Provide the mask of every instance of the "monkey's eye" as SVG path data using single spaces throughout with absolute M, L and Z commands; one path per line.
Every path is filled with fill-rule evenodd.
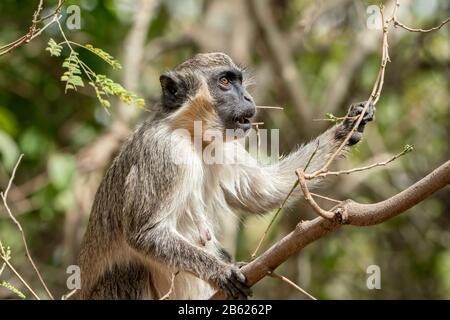
M 229 78 L 224 76 L 225 77 L 221 77 L 219 80 L 220 84 L 224 86 L 228 86 L 231 82 Z

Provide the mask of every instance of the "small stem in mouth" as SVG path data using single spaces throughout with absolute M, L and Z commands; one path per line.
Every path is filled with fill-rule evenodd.
M 283 107 L 273 106 L 256 106 L 256 108 L 261 109 L 273 109 L 280 110 L 284 110 L 284 108 Z

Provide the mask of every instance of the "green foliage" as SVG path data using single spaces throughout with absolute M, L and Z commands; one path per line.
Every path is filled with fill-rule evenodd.
M 59 57 L 63 48 L 63 47 L 55 42 L 53 38 L 50 38 L 48 42 L 48 45 L 46 49 L 45 50 L 50 52 L 50 55 L 53 56 Z
M 35 127 L 27 127 L 23 132 L 19 140 L 19 146 L 21 151 L 26 154 L 26 158 L 30 160 L 38 160 L 47 153 L 51 143 L 48 136 L 44 135 L 42 131 Z M 11 162 L 14 164 L 19 154 L 19 150 L 17 150 L 17 154 Z
M 132 14 L 124 20 L 124 10 L 116 5 L 125 1 L 81 1 L 83 8 L 83 29 L 67 32 L 69 44 L 78 52 L 79 66 L 85 86 L 76 96 L 63 94 L 65 82 L 53 73 L 71 53 L 70 47 L 55 27 L 48 28 L 57 46 L 38 53 L 41 42 L 46 44 L 50 37 L 46 31 L 31 42 L 0 58 L 0 180 L 2 188 L 20 152 L 26 155 L 15 180 L 18 187 L 33 185 L 25 199 L 16 202 L 11 192 L 10 205 L 24 227 L 31 251 L 44 277 L 54 292 L 66 292 L 65 281 L 56 275 L 65 267 L 61 259 L 72 250 L 61 243 L 63 229 L 71 225 L 78 232 L 84 232 L 84 227 L 75 227 L 68 212 L 75 209 L 73 182 L 77 172 L 69 162 L 74 161 L 67 155 L 75 155 L 100 138 L 113 119 L 97 107 L 101 105 L 94 96 L 96 88 L 107 106 L 117 98 L 100 87 L 101 77 L 96 85 L 97 75 L 103 75 L 119 83 L 120 76 L 110 63 L 91 50 L 88 44 L 101 48 L 117 58 L 123 49 L 125 37 L 130 30 Z M 450 214 L 449 189 L 445 188 L 403 215 L 372 228 L 351 228 L 316 242 L 285 263 L 280 273 L 295 281 L 318 298 L 347 299 L 450 299 L 450 254 L 448 248 L 450 233 Z M 420 179 L 433 168 L 450 157 L 450 80 L 447 67 L 450 61 L 449 25 L 439 31 L 420 35 L 392 28 L 391 60 L 386 69 L 385 85 L 377 106 L 376 119 L 366 127 L 365 138 L 341 165 L 346 168 L 358 167 L 377 156 L 403 151 L 407 142 L 414 145 L 415 152 L 392 165 L 358 175 L 346 177 L 341 189 L 339 180 L 324 184 L 323 195 L 338 199 L 350 198 L 363 203 L 373 203 L 392 196 Z M 380 43 L 361 54 L 362 60 L 349 79 L 345 79 L 349 59 L 359 50 L 355 45 L 356 36 L 366 28 L 365 23 L 352 19 L 356 6 L 347 6 L 323 14 L 324 21 L 339 14 L 339 21 L 312 24 L 297 43 L 292 40 L 292 60 L 304 79 L 307 95 L 314 107 L 314 117 L 325 118 L 325 111 L 334 113 L 327 118 L 339 122 L 346 113 L 348 104 L 366 99 L 370 92 L 380 64 Z M 161 94 L 157 75 L 198 52 L 198 46 L 190 41 L 184 42 L 186 27 L 203 28 L 206 11 L 214 18 L 214 12 L 202 10 L 198 18 L 187 20 L 172 12 L 164 0 L 156 7 L 146 38 L 148 52 L 146 70 L 141 76 L 142 91 L 153 101 Z M 259 86 L 253 87 L 261 104 L 286 106 L 284 111 L 263 111 L 257 116 L 267 129 L 280 128 L 280 151 L 287 154 L 295 145 L 308 141 L 313 135 L 301 135 L 299 128 L 310 123 L 311 119 L 298 118 L 292 103 L 279 76 L 280 70 L 272 69 L 267 56 L 261 53 L 262 38 L 253 36 L 252 30 L 245 30 L 242 35 L 249 33 L 248 62 L 257 81 L 262 79 L 264 90 Z M 30 18 L 36 7 L 36 1 L 0 1 L 0 16 L 6 21 L 0 30 L 0 46 L 11 41 L 17 32 L 29 28 Z M 238 259 L 247 261 L 274 213 L 261 217 L 247 217 L 241 224 L 236 250 Z M 0 207 L 0 237 L 13 248 L 13 262 L 33 287 L 40 287 L 37 278 L 31 274 L 20 237 L 14 225 L 2 213 Z M 271 1 L 276 10 L 281 33 L 296 30 L 302 10 L 314 4 L 315 0 Z M 287 210 L 281 219 L 277 219 L 266 243 L 266 248 L 292 230 L 299 221 L 314 218 L 314 214 L 303 201 L 300 206 Z M 255 287 L 255 298 L 296 299 L 302 296 L 281 282 L 266 278 Z M 412 21 L 416 27 L 432 26 L 450 14 L 443 1 L 434 1 L 438 4 L 426 23 L 420 23 L 415 15 L 408 16 L 408 8 L 402 6 L 406 21 Z M 338 89 L 342 80 L 350 80 L 350 86 L 343 96 L 339 109 L 329 109 L 324 98 L 329 84 Z M 382 268 L 382 290 L 366 289 L 366 267 L 373 263 Z M 222 39 L 222 35 L 231 36 L 232 29 L 216 30 L 204 29 L 206 38 Z M 7 280 L 30 296 L 16 279 L 11 280 L 7 265 L 0 282 Z M 227 41 L 214 41 L 215 49 L 233 54 L 233 48 L 226 47 Z M 181 44 L 159 51 L 158 42 L 178 43 L 181 38 Z M 318 132 L 330 123 L 314 122 L 314 129 Z M 372 40 L 380 34 L 380 30 L 374 30 L 363 42 Z M 0 295 L 18 296 L 1 286 Z M 427 1 L 411 1 L 411 6 L 426 6 Z M 177 6 L 193 1 L 171 0 Z M 97 179 L 88 179 L 86 185 L 98 183 Z M 327 209 L 334 204 L 319 200 Z M 230 239 L 230 233 L 224 231 L 223 238 Z M 196 5 L 204 6 L 205 1 L 197 1 Z M 49 64 L 49 59 L 55 59 L 56 65 Z M 222 2 L 225 10 L 230 3 Z M 81 41 L 80 46 L 69 40 Z
M 50 182 L 58 189 L 68 188 L 72 180 L 74 173 L 76 169 L 76 163 L 74 157 L 70 155 L 66 154 L 62 154 L 58 153 L 51 156 L 48 162 L 48 173 Z
M 144 99 L 140 98 L 134 93 L 125 89 L 123 86 L 104 75 L 95 72 L 83 61 L 79 58 L 79 54 L 71 46 L 75 45 L 85 49 L 99 57 L 107 63 L 114 69 L 122 69 L 121 64 L 111 55 L 105 51 L 90 44 L 84 45 L 68 40 L 61 29 L 62 34 L 65 40 L 64 43 L 70 48 L 70 53 L 61 66 L 66 70 L 60 80 L 66 82 L 65 93 L 68 90 L 77 90 L 77 87 L 84 87 L 84 82 L 81 76 L 84 74 L 89 80 L 89 84 L 95 90 L 96 96 L 101 105 L 107 109 L 111 106 L 108 96 L 115 96 L 125 103 L 130 104 L 135 104 L 139 107 L 144 107 L 145 103 Z M 46 49 L 53 56 L 60 56 L 62 49 L 62 45 L 58 44 L 51 38 Z
M 9 246 L 7 247 L 3 246 L 3 245 L 0 239 L 0 254 L 5 260 L 9 261 L 9 260 L 11 256 L 11 251 Z M 6 264 L 7 263 L 3 262 L 0 268 L 0 276 L 1 276 L 6 266 Z
M 0 286 L 5 288 L 13 293 L 20 298 L 25 299 L 26 297 L 22 292 L 13 286 L 10 282 L 6 281 L 2 281 L 1 283 L 0 281 Z M 11 251 L 9 246 L 5 247 L 0 240 L 0 256 L 8 262 L 11 258 Z M 1 276 L 6 267 L 6 263 L 3 263 L 0 267 L 0 276 Z
M 134 103 L 140 107 L 144 107 L 145 103 L 143 99 L 139 98 L 132 92 L 125 89 L 119 84 L 110 79 L 104 75 L 96 74 L 95 77 L 95 82 L 88 83 L 95 88 L 97 96 L 102 105 L 106 107 L 110 107 L 110 103 L 106 99 L 102 98 L 106 96 L 113 95 L 119 97 L 121 101 L 125 103 L 130 104 Z
M 404 147 L 404 150 L 405 154 L 413 151 L 414 149 L 414 147 L 412 145 L 408 144 L 407 143 Z
M 110 54 L 99 48 L 96 48 L 89 44 L 84 45 L 86 46 L 82 46 L 86 49 L 90 51 L 95 54 L 113 67 L 113 69 L 121 69 L 122 67 L 120 63 L 112 56 Z
M 16 135 L 19 129 L 19 126 L 13 113 L 5 107 L 0 105 L 0 127 L 8 134 L 12 136 Z
M 0 153 L 2 162 L 6 169 L 10 170 L 11 169 L 12 169 L 16 161 L 19 154 L 19 150 L 15 142 L 9 135 L 2 131 L 0 131 Z
M 1 286 L 7 289 L 19 297 L 19 298 L 23 299 L 27 298 L 26 297 L 21 291 L 16 288 L 10 283 L 6 281 L 2 281 L 0 284 L 0 286 Z
M 333 123 L 337 123 L 339 120 L 339 118 L 330 113 L 326 113 L 325 115 L 327 120 L 331 121 Z
M 62 67 L 68 69 L 66 70 L 60 80 L 66 82 L 65 91 L 70 90 L 76 90 L 76 87 L 84 87 L 84 83 L 80 75 L 82 74 L 79 63 L 78 57 L 78 53 L 74 51 L 71 51 L 69 56 L 63 61 Z

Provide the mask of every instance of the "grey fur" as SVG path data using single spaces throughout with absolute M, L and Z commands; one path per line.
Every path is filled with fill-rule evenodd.
M 216 215 L 223 212 L 243 211 L 262 214 L 279 206 L 295 181 L 295 169 L 304 166 L 320 140 L 318 150 L 307 171 L 318 169 L 336 149 L 351 126 L 349 121 L 330 129 L 310 143 L 303 146 L 281 161 L 277 168 L 255 165 L 212 165 L 200 164 L 199 168 L 187 165 L 176 165 L 170 156 L 174 149 L 169 137 L 173 130 L 169 124 L 174 113 L 188 107 L 188 103 L 182 103 L 181 109 L 173 110 L 163 106 L 156 116 L 140 125 L 124 145 L 106 174 L 96 194 L 89 222 L 79 257 L 82 287 L 76 297 L 80 299 L 158 299 L 169 289 L 171 273 L 180 271 L 175 284 L 174 298 L 198 299 L 207 297 L 215 289 L 222 289 L 230 296 L 236 298 L 245 297 L 251 293 L 245 284 L 245 278 L 237 266 L 233 264 L 215 237 L 218 227 Z M 220 53 L 198 55 L 170 71 L 185 87 L 188 101 L 200 86 L 201 80 L 208 76 L 209 70 L 226 66 L 237 68 L 229 57 Z M 201 234 L 213 235 L 206 242 L 197 240 Z M 372 120 L 368 118 L 362 123 L 361 132 L 366 121 Z

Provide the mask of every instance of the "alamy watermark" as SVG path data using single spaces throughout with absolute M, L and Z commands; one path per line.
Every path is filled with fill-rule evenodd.
M 80 30 L 81 28 L 81 10 L 79 6 L 77 5 L 71 5 L 67 7 L 66 12 L 67 13 L 66 26 L 69 30 Z
M 67 267 L 66 272 L 69 276 L 68 276 L 66 281 L 66 285 L 69 290 L 77 290 L 81 289 L 81 271 L 79 266 L 77 265 L 71 265 Z
M 369 265 L 366 270 L 366 272 L 368 275 L 366 282 L 366 285 L 369 290 L 380 289 L 381 289 L 381 268 L 377 265 Z
M 234 164 L 253 165 L 257 159 L 265 164 L 276 164 L 279 160 L 279 129 L 257 129 L 251 128 L 246 132 L 241 129 L 228 129 L 224 130 L 220 129 L 205 128 L 203 121 L 194 121 L 193 131 L 180 128 L 173 131 L 170 138 L 171 161 L 176 164 L 189 164 L 193 159 L 185 151 L 184 143 L 188 143 L 193 148 L 194 154 L 199 155 L 204 164 Z
M 367 7 L 366 12 L 368 16 L 366 23 L 367 28 L 371 30 L 381 30 L 382 28 L 382 15 L 380 9 L 378 5 L 371 5 Z

